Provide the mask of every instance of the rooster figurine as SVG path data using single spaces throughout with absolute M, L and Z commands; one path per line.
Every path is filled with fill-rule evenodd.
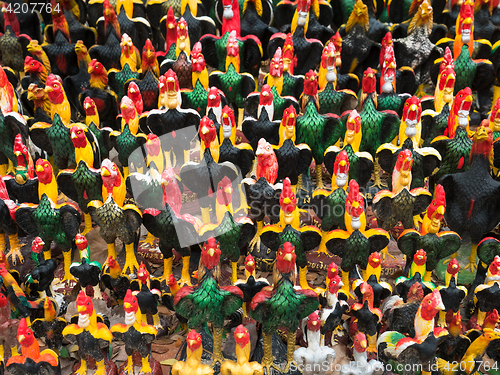
M 199 276 L 199 283 L 194 286 L 185 286 L 178 290 L 174 299 L 175 311 L 188 320 L 188 327 L 198 327 L 205 323 L 211 323 L 214 330 L 213 337 L 213 362 L 223 362 L 222 347 L 221 348 L 223 330 L 224 318 L 232 314 L 242 305 L 243 295 L 240 289 L 235 286 L 220 287 L 215 279 L 213 274 L 219 262 L 221 254 L 220 244 L 212 236 L 203 245 L 201 256 L 201 270 Z
M 74 368 L 74 374 L 85 374 L 94 362 L 96 369 L 95 374 L 100 375 L 104 375 L 110 371 L 118 372 L 115 363 L 107 359 L 107 351 L 113 337 L 106 325 L 97 321 L 97 315 L 91 298 L 85 295 L 83 289 L 78 295 L 76 302 L 78 313 L 78 323 L 66 326 L 62 333 L 64 337 L 72 342 L 77 343 L 80 357 L 80 362 Z
M 265 226 L 261 235 L 261 239 L 264 244 L 272 250 L 277 251 L 286 242 L 290 242 L 294 248 L 295 258 L 297 258 L 297 265 L 299 268 L 299 275 L 300 285 L 302 289 L 310 289 L 307 280 L 307 260 L 306 253 L 319 245 L 321 241 L 321 231 L 316 227 L 311 225 L 301 226 L 300 215 L 300 210 L 297 206 L 297 198 L 291 187 L 290 179 L 287 177 L 284 181 L 279 203 L 280 205 L 279 224 L 273 225 Z
M 307 336 L 307 348 L 302 347 L 295 350 L 293 357 L 296 363 L 305 369 L 317 367 L 320 363 L 333 363 L 336 356 L 335 350 L 327 346 L 321 344 L 321 320 L 317 312 L 314 312 L 307 317 L 306 332 Z M 305 370 L 302 374 L 310 375 L 314 375 L 315 371 L 309 371 Z
M 221 260 L 230 259 L 232 268 L 231 281 L 233 285 L 237 279 L 237 262 L 240 256 L 240 250 L 255 236 L 255 228 L 252 221 L 247 217 L 234 218 L 232 206 L 232 197 L 233 189 L 231 181 L 226 175 L 217 186 L 215 210 L 217 217 L 217 224 L 206 224 L 201 227 L 199 231 L 200 236 L 211 236 L 215 237 L 219 244 L 221 252 Z
M 244 375 L 263 375 L 263 368 L 261 364 L 257 362 L 249 362 L 251 345 L 250 342 L 250 335 L 248 330 L 243 325 L 239 325 L 234 331 L 234 335 L 236 343 L 236 362 L 229 360 L 224 361 L 220 370 L 221 375 L 231 375 L 235 374 Z
M 407 257 L 407 259 L 412 259 L 414 255 L 419 249 L 423 249 L 427 253 L 426 273 L 423 277 L 424 281 L 430 281 L 432 272 L 435 268 L 440 260 L 449 256 L 456 252 L 460 246 L 461 239 L 455 232 L 449 231 L 440 231 L 443 218 L 446 208 L 446 199 L 444 190 L 441 185 L 437 185 L 434 194 L 433 200 L 428 207 L 423 220 L 420 233 L 413 229 L 407 229 L 398 237 L 398 247 Z
M 324 188 L 322 177 L 324 154 L 327 148 L 334 145 L 338 141 L 342 134 L 342 124 L 339 117 L 334 114 L 320 115 L 318 111 L 317 102 L 317 97 L 318 83 L 316 74 L 311 70 L 305 75 L 304 88 L 304 92 L 302 98 L 302 109 L 303 115 L 298 116 L 296 124 L 296 132 L 297 136 L 296 143 L 301 144 L 307 144 L 311 149 L 315 163 L 316 179 L 316 184 L 317 188 Z
M 361 124 L 361 118 L 358 111 L 354 110 L 350 112 L 346 122 L 346 131 L 344 137 L 343 147 L 331 146 L 325 150 L 324 163 L 326 168 L 331 175 L 336 175 L 335 169 L 337 165 L 337 159 L 344 150 L 347 154 L 349 169 L 348 181 L 355 179 L 360 186 L 365 186 L 369 181 L 373 172 L 374 167 L 373 158 L 369 152 L 360 152 L 359 149 L 362 139 Z
M 19 341 L 21 348 L 21 354 L 10 357 L 6 364 L 6 368 L 10 373 L 19 375 L 38 374 L 60 374 L 60 365 L 58 356 L 52 349 L 46 349 L 40 352 L 38 343 L 31 328 L 29 328 L 25 318 L 22 318 L 19 324 L 17 335 L 17 340 Z
M 357 263 L 363 270 L 367 268 L 369 256 L 372 252 L 384 250 L 389 242 L 389 234 L 385 231 L 381 229 L 370 229 L 366 230 L 365 204 L 363 196 L 359 193 L 359 186 L 355 180 L 349 181 L 349 193 L 345 202 L 345 208 L 344 217 L 346 232 L 340 229 L 329 232 L 324 240 L 327 249 L 331 253 L 341 257 L 342 280 L 344 285 L 342 291 L 346 296 L 351 296 L 349 289 L 349 271 L 353 269 Z
M 181 361 L 177 361 L 172 367 L 172 375 L 194 374 L 199 375 L 211 375 L 215 372 L 210 366 L 201 363 L 202 355 L 203 351 L 201 335 L 193 329 L 188 334 L 186 340 L 186 356 L 187 358 L 185 362 Z
M 119 370 L 127 375 L 134 374 L 134 354 L 139 353 L 141 360 L 141 367 L 140 372 L 146 374 L 158 375 L 158 371 L 160 367 L 159 363 L 155 359 L 151 357 L 151 344 L 155 338 L 157 332 L 155 328 L 141 321 L 141 312 L 138 304 L 137 297 L 133 295 L 132 291 L 129 289 L 124 299 L 125 320 L 125 324 L 116 324 L 112 326 L 110 330 L 114 337 L 124 342 L 127 355 L 127 362 L 124 362 Z
M 435 355 L 438 343 L 438 338 L 444 334 L 447 334 L 447 330 L 443 328 L 435 328 L 434 323 L 434 318 L 437 313 L 445 308 L 441 299 L 440 293 L 437 290 L 427 295 L 422 301 L 417 312 L 414 322 L 415 330 L 415 335 L 412 339 L 396 331 L 387 331 L 380 335 L 377 341 L 378 355 L 379 360 L 386 364 L 391 360 L 403 364 L 411 363 L 412 364 L 417 363 L 422 365 L 422 375 L 431 375 L 431 369 L 434 365 L 436 360 Z
M 411 151 L 407 149 L 399 153 L 397 161 L 393 171 L 392 181 L 393 191 L 386 190 L 382 190 L 377 193 L 373 199 L 373 210 L 378 219 L 382 222 L 382 228 L 389 231 L 401 221 L 405 229 L 409 229 L 414 227 L 414 222 L 413 217 L 424 212 L 426 208 L 431 202 L 432 196 L 425 188 L 415 188 L 410 190 L 412 176 L 411 169 L 413 162 Z
M 276 261 L 276 268 L 279 273 L 280 278 L 272 290 L 263 290 L 255 295 L 250 305 L 250 316 L 262 325 L 264 355 L 261 362 L 268 374 L 271 368 L 287 373 L 294 360 L 295 342 L 296 332 L 302 319 L 314 312 L 319 306 L 317 294 L 313 291 L 308 289 L 294 289 L 293 283 L 291 279 L 295 266 L 295 258 L 296 260 L 295 248 L 289 241 L 282 244 L 277 252 Z M 272 347 L 272 338 L 274 333 L 279 327 L 283 327 L 287 329 L 287 349 L 284 369 L 282 369 L 275 364 Z
M 497 215 L 496 210 L 485 210 L 486 207 L 497 207 L 497 194 L 500 184 L 491 177 L 492 130 L 485 126 L 488 122 L 484 120 L 483 124 L 476 130 L 470 155 L 470 169 L 466 172 L 455 174 L 449 174 L 442 177 L 439 182 L 443 187 L 446 194 L 447 209 L 444 217 L 449 228 L 461 235 L 466 231 L 470 232 L 472 245 L 469 263 L 465 268 L 470 268 L 472 272 L 476 267 L 476 258 L 477 246 L 482 237 L 493 228 L 500 219 Z M 481 190 L 473 189 L 477 184 L 481 186 Z

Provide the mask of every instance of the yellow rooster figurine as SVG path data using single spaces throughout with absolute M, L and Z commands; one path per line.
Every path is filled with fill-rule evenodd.
M 241 323 L 235 330 L 234 335 L 236 343 L 236 361 L 227 360 L 222 363 L 220 371 L 221 375 L 231 375 L 235 374 L 242 375 L 262 375 L 264 374 L 262 365 L 257 362 L 249 362 L 251 345 L 249 331 Z
M 187 359 L 185 362 L 181 361 L 176 362 L 173 366 L 171 372 L 172 375 L 210 375 L 214 373 L 214 370 L 209 366 L 201 363 L 201 358 L 203 350 L 201 336 L 195 330 L 191 330 L 187 337 L 187 347 L 186 351 Z

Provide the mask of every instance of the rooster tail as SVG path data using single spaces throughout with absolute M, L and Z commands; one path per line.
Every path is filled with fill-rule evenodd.
M 445 375 L 451 375 L 453 372 L 452 368 L 454 368 L 454 366 L 450 365 L 450 363 L 445 360 L 441 358 L 436 358 L 437 362 L 437 366 L 438 370 L 441 373 Z
M 405 335 L 396 331 L 387 331 L 380 335 L 377 341 L 377 348 L 379 352 L 382 351 L 389 357 L 396 359 L 398 355 L 397 344 L 400 340 L 406 337 Z M 380 348 L 380 344 L 385 344 L 385 349 L 384 347 Z

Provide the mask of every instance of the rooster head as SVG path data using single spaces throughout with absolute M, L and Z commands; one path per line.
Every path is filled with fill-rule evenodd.
M 107 76 L 107 71 L 102 63 L 101 63 L 96 59 L 92 59 L 88 67 L 88 72 L 89 74 L 103 77 L 103 76 Z
M 65 98 L 65 93 L 62 85 L 62 81 L 60 77 L 53 74 L 49 74 L 46 81 L 45 91 L 46 91 L 50 101 L 53 104 L 62 104 Z
M 227 56 L 235 57 L 239 57 L 239 44 L 237 39 L 237 35 L 235 30 L 232 30 L 228 38 L 227 45 Z
M 43 240 L 39 237 L 37 236 L 32 242 L 32 250 L 34 253 L 39 254 L 41 253 L 45 244 Z
M 373 289 L 371 285 L 367 282 L 363 282 L 360 286 L 360 291 L 363 296 L 363 300 L 370 297 L 373 297 Z
M 86 129 L 84 128 L 80 125 L 73 125 L 70 130 L 71 132 L 71 139 L 75 148 L 84 148 L 86 147 L 88 143 L 86 133 Z
M 309 331 L 318 332 L 321 327 L 321 320 L 319 316 L 317 311 L 310 314 L 307 319 L 307 328 Z
M 226 175 L 219 183 L 217 189 L 216 197 L 217 201 L 218 204 L 224 206 L 228 206 L 232 203 L 232 199 L 233 189 L 231 181 Z
M 206 268 L 210 270 L 214 268 L 218 265 L 221 255 L 220 244 L 215 238 L 211 237 L 204 242 L 202 249 L 201 256 L 201 260 L 203 264 Z
M 321 67 L 326 69 L 326 78 L 325 76 L 327 82 L 332 82 L 335 84 L 337 80 L 336 61 L 336 57 L 335 44 L 330 42 L 324 47 L 321 59 Z
M 295 248 L 290 242 L 285 242 L 278 250 L 276 258 L 276 264 L 278 271 L 284 274 L 288 274 L 294 270 L 295 264 L 296 259 Z
M 456 336 L 462 333 L 462 321 L 461 317 L 460 310 L 458 310 L 453 317 L 449 325 L 448 329 L 451 335 Z
M 445 193 L 444 189 L 442 185 L 438 184 L 435 189 L 433 201 L 432 201 L 427 210 L 426 217 L 431 220 L 430 227 L 431 228 L 427 228 L 427 232 L 437 233 L 439 231 L 441 224 L 446 208 L 446 200 Z
M 414 95 L 406 100 L 403 110 L 403 114 L 402 119 L 406 124 L 405 135 L 410 138 L 414 137 L 417 132 L 416 126 L 420 122 L 422 111 L 421 102 L 419 98 Z
M 146 70 L 143 68 L 147 68 L 152 67 L 156 64 L 156 52 L 154 48 L 150 39 L 147 39 L 143 48 L 142 54 L 142 58 L 143 72 Z
M 365 334 L 361 332 L 358 332 L 354 338 L 353 347 L 356 352 L 361 353 L 365 352 L 368 346 L 367 340 Z
M 288 72 L 293 75 L 293 69 L 296 64 L 296 59 L 294 55 L 294 52 L 293 37 L 291 33 L 288 33 L 285 38 L 285 41 L 283 46 L 282 55 L 283 67 L 283 71 Z
M 46 185 L 52 182 L 53 176 L 53 171 L 52 166 L 48 160 L 42 159 L 38 159 L 36 163 L 36 173 L 38 177 L 39 181 Z
M 364 211 L 364 200 L 362 196 L 359 191 L 359 185 L 353 178 L 349 183 L 349 192 L 345 203 L 346 213 L 350 216 L 351 220 L 351 227 L 355 230 L 360 229 L 361 223 L 360 219 Z
M 139 307 L 138 302 L 136 297 L 132 292 L 132 290 L 128 289 L 125 296 L 123 301 L 124 309 L 126 314 L 131 314 L 131 313 L 135 314 L 138 311 Z
M 448 264 L 446 272 L 451 275 L 453 276 L 457 274 L 459 272 L 460 266 L 456 258 L 452 258 L 452 259 Z
M 394 53 L 394 50 L 392 46 L 387 46 L 384 52 L 381 75 L 382 92 L 386 93 L 390 93 L 394 91 L 394 87 L 396 70 L 396 61 Z
M 360 135 L 361 137 L 361 119 L 359 114 L 356 110 L 352 110 L 349 114 L 346 125 L 345 143 L 353 145 L 357 138 L 361 142 Z
M 413 165 L 412 151 L 408 149 L 399 152 L 395 166 L 393 172 L 392 183 L 393 181 L 393 187 L 398 191 L 405 187 L 409 187 L 411 183 L 412 178 L 411 169 Z
M 25 348 L 28 348 L 35 343 L 36 340 L 33 331 L 28 326 L 25 318 L 22 318 L 19 323 L 18 329 L 17 332 L 17 339 L 21 346 Z
M 103 181 L 103 185 L 109 190 L 111 190 L 115 187 L 121 186 L 122 180 L 121 173 L 115 163 L 108 159 L 104 159 L 101 165 L 101 176 Z
M 147 134 L 147 140 L 145 144 L 146 151 L 149 156 L 156 156 L 160 155 L 161 149 L 161 145 L 160 140 L 158 136 L 152 133 Z
M 246 346 L 250 343 L 250 335 L 248 329 L 246 328 L 241 324 L 236 327 L 234 334 L 235 340 L 237 344 L 240 348 L 244 348 Z
M 433 320 L 436 314 L 441 310 L 446 310 L 442 300 L 441 295 L 436 288 L 433 292 L 425 296 L 420 305 L 419 310 L 422 318 L 427 321 Z
M 269 74 L 273 77 L 274 77 L 278 78 L 282 76 L 283 72 L 283 65 L 282 50 L 280 46 L 276 50 L 274 55 L 270 63 L 270 67 Z
M 368 7 L 364 4 L 362 0 L 357 0 L 354 6 L 351 14 L 348 19 L 346 24 L 345 31 L 347 34 L 355 26 L 359 26 L 363 27 L 367 32 L 369 28 L 369 18 Z
M 139 87 L 138 86 L 135 82 L 130 82 L 130 83 L 127 90 L 127 95 L 133 102 L 138 115 L 142 115 L 143 107 L 143 102 Z
M 44 65 L 39 61 L 30 56 L 26 56 L 24 64 L 24 72 L 28 74 L 31 73 L 42 73 L 45 69 Z
M 333 43 L 335 47 L 336 63 L 336 68 L 340 70 L 341 65 L 341 61 L 342 41 L 342 37 L 341 37 L 339 32 L 338 31 L 330 38 L 330 43 Z
M 87 247 L 87 240 L 85 236 L 79 233 L 75 235 L 75 243 L 78 249 L 81 250 L 85 250 Z
M 109 22 L 116 20 L 116 14 L 114 9 L 109 0 L 104 0 L 103 5 L 103 15 L 106 21 Z
M 205 68 L 205 61 L 204 56 L 202 53 L 202 49 L 201 44 L 200 42 L 196 42 L 191 52 L 190 59 L 191 57 L 192 67 L 192 71 L 195 72 L 201 73 Z
M 485 327 L 486 326 L 490 326 L 490 325 L 494 327 L 500 322 L 500 316 L 497 310 L 498 309 L 493 309 L 493 311 L 489 312 L 486 317 L 483 326 L 483 330 Z
M 328 290 L 330 294 L 335 295 L 344 284 L 343 283 L 341 278 L 338 274 L 338 273 L 333 276 L 333 277 L 329 279 Z
M 453 55 L 449 47 L 446 47 L 444 56 L 440 64 L 440 73 L 446 69 L 450 68 L 453 69 L 454 69 L 454 62 Z
M 170 274 L 168 279 L 167 282 L 167 286 L 171 289 L 173 289 L 177 284 L 178 286 L 177 281 L 174 275 L 172 274 Z
M 201 348 L 202 344 L 202 339 L 200 334 L 198 333 L 193 329 L 189 333 L 186 340 L 187 342 L 187 346 L 191 353 Z
M 289 107 L 285 109 L 283 113 L 283 117 L 281 122 L 281 126 L 284 127 L 284 134 L 286 139 L 292 139 L 295 134 L 296 118 L 297 118 L 296 109 L 292 106 L 294 105 L 290 105 Z
M 169 167 L 164 170 L 161 175 L 161 181 L 164 193 L 165 194 L 170 197 L 179 196 L 180 192 L 179 188 L 177 184 L 177 179 L 173 168 Z
M 219 107 L 221 103 L 221 99 L 220 92 L 218 88 L 214 86 L 211 86 L 208 93 L 207 104 L 207 110 L 208 112 L 208 108 L 214 108 Z
M 455 131 L 457 126 L 464 128 L 468 127 L 469 123 L 469 114 L 471 107 L 473 99 L 471 88 L 467 87 L 458 92 L 454 99 L 450 109 L 450 113 L 448 119 L 448 123 L 447 134 L 450 138 L 454 137 Z
M 349 161 L 347 152 L 343 149 L 337 156 L 334 165 L 334 174 L 336 179 L 335 183 L 338 188 L 342 188 L 346 185 L 348 180 L 349 166 Z
M 210 144 L 215 140 L 217 136 L 217 132 L 214 123 L 209 117 L 205 116 L 201 119 L 199 130 L 199 135 L 201 140 L 205 145 L 205 147 L 209 147 Z
M 313 70 L 309 70 L 305 75 L 304 80 L 304 94 L 310 96 L 314 96 L 317 94 L 318 88 L 318 84 L 317 75 Z
M 146 283 L 149 279 L 150 275 L 143 261 L 141 263 L 137 271 L 137 276 L 138 280 L 142 282 L 143 284 Z
M 174 12 L 172 7 L 169 7 L 166 20 L 166 24 L 167 32 L 177 32 L 177 21 L 175 17 Z
M 331 262 L 328 267 L 327 272 L 327 277 L 330 279 L 338 275 L 338 266 L 335 262 Z
M 127 56 L 132 56 L 135 51 L 135 47 L 131 38 L 128 34 L 124 33 L 121 38 L 120 44 L 121 50 L 122 53 Z
M 280 196 L 280 200 L 279 200 L 281 209 L 284 213 L 286 217 L 287 213 L 289 216 L 297 207 L 297 200 L 296 196 L 291 187 L 291 183 L 288 177 L 283 181 L 283 187 L 282 192 Z
M 488 268 L 487 276 L 488 278 L 493 277 L 499 277 L 500 275 L 500 256 L 496 255 L 494 259 L 491 263 Z
M 177 23 L 177 39 L 181 41 L 184 41 L 189 40 L 188 27 L 186 20 L 185 21 L 184 17 L 180 17 L 182 18 Z
M 439 74 L 438 81 L 438 89 L 443 92 L 443 103 L 451 103 L 453 100 L 453 96 L 454 88 L 456 80 L 456 75 L 454 69 L 450 67 L 445 69 Z
M 413 260 L 413 262 L 418 266 L 424 266 L 427 260 L 426 252 L 422 249 L 419 249 L 415 254 Z
M 36 83 L 31 83 L 28 88 L 27 99 L 31 101 L 34 101 L 36 106 L 38 102 L 39 103 L 43 106 L 45 103 L 46 98 L 47 100 L 47 94 L 44 88 L 42 87 L 38 87 Z
M 92 116 L 97 115 L 97 110 L 96 105 L 92 98 L 90 96 L 86 96 L 88 97 L 85 97 L 83 105 L 86 115 L 87 116 Z
M 268 84 L 264 84 L 266 85 L 263 85 L 259 96 L 259 105 L 263 106 L 267 106 L 272 104 L 273 102 L 273 93 L 270 86 Z
M 489 116 L 489 127 L 494 131 L 500 131 L 500 97 L 499 97 L 494 104 L 492 108 L 491 112 Z
M 381 257 L 379 252 L 374 252 L 372 253 L 371 253 L 368 259 L 368 264 L 373 268 L 377 268 L 381 266 Z
M 369 67 L 363 74 L 362 85 L 362 89 L 363 93 L 368 94 L 374 93 L 376 89 L 376 80 L 375 73 L 373 69 Z M 360 1 L 362 0 L 357 0 Z
M 230 107 L 226 105 L 222 110 L 221 122 L 222 128 L 222 133 L 224 138 L 228 138 L 232 136 L 234 130 L 235 132 L 236 128 L 236 124 L 235 119 L 234 112 Z
M 424 27 L 428 35 L 432 32 L 433 22 L 433 9 L 428 0 L 424 0 L 420 5 L 417 12 L 416 12 L 411 21 L 408 30 L 408 35 L 412 33 L 416 28 Z
M 137 113 L 133 100 L 126 95 L 122 97 L 120 104 L 120 108 L 123 120 L 126 122 L 124 123 L 130 124 L 130 121 L 134 119 L 137 115 Z
M 422 285 L 419 283 L 415 283 L 411 285 L 409 290 L 407 294 L 407 302 L 413 302 L 418 301 L 418 302 L 422 301 L 422 300 L 424 296 Z
M 18 165 L 26 167 L 26 163 L 28 158 L 28 152 L 27 148 L 23 142 L 23 140 L 21 134 L 17 134 L 15 138 L 13 149 L 13 154 L 17 157 Z M 26 157 L 26 160 L 22 159 Z
M 86 60 L 88 54 L 88 50 L 83 41 L 82 40 L 78 40 L 75 44 L 75 48 L 74 49 L 77 56 L 78 60 Z
M 297 25 L 300 26 L 304 26 L 306 25 L 309 12 L 311 5 L 311 0 L 298 0 L 297 7 L 296 11 L 297 11 L 298 16 L 297 21 Z
M 166 92 L 173 93 L 174 91 L 176 96 L 179 89 L 180 91 L 178 79 L 176 73 L 171 69 L 170 69 L 164 74 L 165 80 L 165 88 Z M 160 83 L 161 85 L 161 80 Z
M 114 258 L 111 256 L 109 256 L 106 263 L 110 272 L 110 275 L 115 278 L 118 277 L 121 272 L 120 266 L 119 265 L 115 258 Z
M 460 8 L 460 12 L 457 18 L 456 23 L 456 31 L 458 35 L 461 35 L 461 42 L 465 44 L 469 43 L 473 34 L 474 26 L 474 0 L 467 0 L 462 3 Z
M 269 165 L 276 158 L 275 153 L 270 143 L 268 142 L 263 138 L 261 138 L 258 143 L 258 146 L 256 151 L 255 154 L 257 156 L 258 162 L 262 165 Z
M 83 290 L 81 290 L 78 295 L 76 302 L 77 310 L 80 316 L 89 316 L 93 314 L 94 310 L 92 300 L 89 296 L 87 296 Z
M 249 274 L 253 274 L 253 273 L 255 269 L 255 262 L 254 257 L 250 254 L 248 254 L 245 259 L 245 269 Z
M 388 46 L 393 46 L 393 42 L 392 35 L 390 32 L 387 32 L 385 36 L 383 38 L 381 42 L 382 47 L 385 48 L 390 47 Z
M 479 155 L 486 158 L 491 162 L 493 159 L 493 132 L 488 126 L 488 120 L 483 120 L 481 124 L 477 129 L 474 135 L 473 140 L 473 144 L 471 149 L 470 158 L 470 163 L 472 163 L 472 158 Z

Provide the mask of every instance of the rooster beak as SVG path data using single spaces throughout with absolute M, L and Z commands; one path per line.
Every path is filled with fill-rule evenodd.
M 212 257 L 214 255 L 215 251 L 213 248 L 209 248 L 208 253 L 209 256 Z
M 76 139 L 77 137 L 76 133 L 72 132 L 71 135 L 71 139 Z
M 237 333 L 236 336 L 238 339 L 242 339 L 244 337 L 244 333 Z
M 442 204 L 441 207 L 440 205 L 436 211 L 438 214 L 443 215 L 444 215 L 445 211 L 445 208 Z
M 16 156 L 20 156 L 22 153 L 21 152 L 16 150 L 15 152 L 14 150 L 14 155 Z
M 367 342 L 368 341 L 364 340 L 362 341 L 361 341 L 360 345 L 363 349 L 367 348 Z
M 46 92 L 50 92 L 49 93 L 54 91 L 52 87 L 48 86 L 46 86 L 45 89 Z
M 317 321 L 313 321 L 312 324 L 314 326 L 315 326 L 319 323 Z
M 42 165 L 37 165 L 36 168 L 36 172 L 39 173 L 44 171 L 44 169 Z
M 292 261 L 292 254 L 289 253 L 284 256 L 284 260 L 289 262 Z
M 289 204 L 291 203 L 291 199 L 288 197 L 286 197 L 283 201 L 284 204 Z
M 202 129 L 202 134 L 204 135 L 208 133 L 209 131 L 209 129 L 205 126 L 203 126 Z
M 225 188 L 224 192 L 228 194 L 232 193 L 232 191 L 233 191 L 231 186 L 229 186 Z
M 110 171 L 106 168 L 103 168 L 101 172 L 101 176 L 103 177 L 107 177 L 111 175 Z
M 347 165 L 345 164 L 347 164 L 345 160 L 341 160 L 343 161 L 340 161 L 339 165 L 343 167 Z
M 77 311 L 80 313 L 84 311 L 85 311 L 85 306 L 77 306 Z
M 21 334 L 21 335 L 18 336 L 18 340 L 21 344 L 25 339 L 25 336 Z
M 339 287 L 343 287 L 344 285 L 342 281 L 339 281 L 338 285 Z
M 129 303 L 127 302 L 126 302 L 124 304 L 124 308 L 129 309 L 133 306 Z
M 436 306 L 436 309 L 440 310 L 444 310 L 446 309 L 441 299 L 440 303 Z
M 81 238 L 75 240 L 75 244 L 79 245 L 79 244 L 83 243 L 83 239 L 79 239 Z
M 410 111 L 416 111 L 418 108 L 416 104 L 412 104 L 410 107 Z

